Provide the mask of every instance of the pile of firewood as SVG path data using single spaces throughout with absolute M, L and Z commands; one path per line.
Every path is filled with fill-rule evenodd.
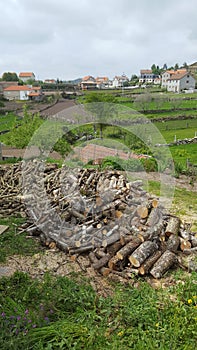
M 197 253 L 197 237 L 191 230 L 189 225 L 183 224 L 179 218 L 171 215 L 163 208 L 158 199 L 144 191 L 142 180 L 131 181 L 120 171 L 109 170 L 101 171 L 93 169 L 70 169 L 66 167 L 59 168 L 55 165 L 49 165 L 45 166 L 44 162 L 34 160 L 9 167 L 5 169 L 0 168 L 1 175 L 1 202 L 4 215 L 12 214 L 16 207 L 16 213 L 21 212 L 26 214 L 28 220 L 20 229 L 31 235 L 37 235 L 45 246 L 52 248 L 57 247 L 71 255 L 87 254 L 94 269 L 106 276 L 111 273 L 128 277 L 132 274 L 138 274 L 142 275 L 150 274 L 155 278 L 161 278 L 166 271 L 177 263 L 179 255 Z

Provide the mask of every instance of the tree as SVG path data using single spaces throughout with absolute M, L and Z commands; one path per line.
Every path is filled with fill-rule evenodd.
M 2 76 L 2 80 L 5 81 L 18 81 L 19 79 L 16 73 L 12 72 L 14 73 L 10 72 L 4 72 Z
M 154 63 L 151 67 L 152 73 L 156 75 L 160 75 L 161 70 L 159 66 L 157 64 L 157 67 Z
M 146 94 L 142 94 L 138 96 L 137 96 L 134 102 L 134 106 L 138 111 L 142 111 L 144 112 L 149 108 L 150 104 L 150 103 L 152 99 L 151 95 L 148 93 L 144 93 Z
M 166 63 L 165 62 L 162 69 L 164 70 L 168 70 L 166 69 L 168 68 Z
M 100 137 L 102 140 L 103 136 L 103 130 L 105 125 L 107 125 L 107 118 L 113 115 L 114 113 L 113 103 L 115 103 L 116 99 L 113 95 L 109 94 L 101 93 L 96 93 L 92 92 L 92 93 L 86 95 L 85 102 L 86 104 L 87 102 L 87 109 L 95 115 L 97 119 L 97 124 L 99 125 L 100 133 Z
M 183 68 L 188 69 L 188 65 L 185 61 L 182 66 Z
M 174 67 L 175 70 L 179 69 L 179 64 L 177 62 Z
M 152 72 L 154 73 L 156 69 L 156 65 L 154 63 L 151 67 Z

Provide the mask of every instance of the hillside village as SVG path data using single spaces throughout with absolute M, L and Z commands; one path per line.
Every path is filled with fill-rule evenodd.
M 58 79 L 50 79 L 46 78 L 44 81 L 36 80 L 36 76 L 34 72 L 20 72 L 17 77 L 17 73 L 4 73 L 0 81 L 0 95 L 9 100 L 31 100 L 40 101 L 46 93 L 47 91 L 58 90 L 63 91 L 70 90 L 75 91 L 94 90 L 133 89 L 141 87 L 144 88 L 154 86 L 161 87 L 165 91 L 177 93 L 184 92 L 194 92 L 197 84 L 197 62 L 181 67 L 167 68 L 167 66 L 162 69 L 154 68 L 156 69 L 141 69 L 138 76 L 133 74 L 130 78 L 125 74 L 113 76 L 113 80 L 106 76 L 102 76 L 94 77 L 90 75 L 77 79 L 74 81 L 62 81 Z M 12 77 L 9 82 L 9 78 L 5 81 L 3 78 L 6 74 Z M 11 74 L 15 74 L 16 77 L 15 82 Z

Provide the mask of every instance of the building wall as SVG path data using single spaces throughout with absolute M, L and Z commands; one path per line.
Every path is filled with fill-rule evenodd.
M 19 77 L 23 82 L 27 82 L 29 80 L 35 80 L 35 76 L 33 73 L 32 76 L 26 77 L 20 77 L 19 75 Z
M 169 80 L 168 83 L 167 90 L 169 91 L 176 92 L 180 93 L 182 90 L 189 89 L 194 89 L 195 87 L 195 80 L 189 73 L 182 78 L 178 80 Z
M 189 74 L 187 75 L 181 79 L 180 90 L 187 89 L 195 89 L 195 84 L 196 82 L 194 78 Z
M 179 92 L 180 92 L 180 80 L 169 80 L 168 83 L 167 87 L 167 91 L 176 92 L 174 93 Z
M 167 88 L 168 84 L 168 79 L 170 78 L 170 74 L 167 72 L 166 72 L 162 74 L 162 85 L 161 83 L 162 87 Z
M 20 91 L 4 91 L 3 94 L 6 99 L 11 100 L 16 100 L 14 99 L 19 100 L 20 98 Z
M 28 95 L 29 91 L 20 91 L 20 100 L 28 100 Z

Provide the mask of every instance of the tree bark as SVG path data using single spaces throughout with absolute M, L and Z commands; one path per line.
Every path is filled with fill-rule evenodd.
M 158 249 L 158 247 L 154 242 L 150 241 L 145 241 L 137 248 L 129 258 L 130 263 L 134 266 L 136 267 L 140 267 L 141 264 L 151 255 Z
M 179 230 L 180 226 L 180 219 L 176 217 L 171 217 L 167 225 L 166 230 L 165 232 L 166 236 L 170 236 L 171 234 L 178 235 Z
M 134 239 L 128 243 L 117 252 L 116 256 L 117 256 L 119 260 L 122 260 L 134 251 L 142 242 L 140 238 L 136 238 Z
M 191 246 L 191 242 L 182 238 L 180 238 L 180 248 L 183 252 L 185 249 L 190 249 L 192 245 Z
M 149 272 L 151 268 L 160 257 L 162 254 L 162 252 L 160 251 L 156 251 L 155 253 L 145 260 L 145 261 L 141 266 L 139 269 L 139 273 L 140 275 L 144 275 L 148 273 Z
M 92 267 L 97 270 L 98 270 L 107 264 L 111 257 L 110 254 L 107 254 L 104 256 L 96 262 L 94 263 L 93 263 Z
M 137 209 L 137 213 L 140 217 L 141 218 L 147 218 L 148 214 L 148 208 L 147 207 L 142 205 L 143 206 L 139 206 Z
M 178 248 L 180 244 L 180 238 L 176 235 L 171 235 L 168 240 L 166 246 L 166 250 L 168 250 L 174 253 L 176 253 Z
M 172 252 L 168 250 L 167 249 L 157 261 L 154 265 L 152 269 L 151 268 L 150 273 L 154 278 L 158 279 L 161 278 L 164 274 L 177 260 L 176 255 Z
M 160 210 L 157 208 L 153 208 L 151 211 L 151 212 L 147 220 L 147 223 L 146 221 L 147 226 L 151 227 L 156 225 L 157 224 L 159 220 L 161 215 L 160 214 Z

